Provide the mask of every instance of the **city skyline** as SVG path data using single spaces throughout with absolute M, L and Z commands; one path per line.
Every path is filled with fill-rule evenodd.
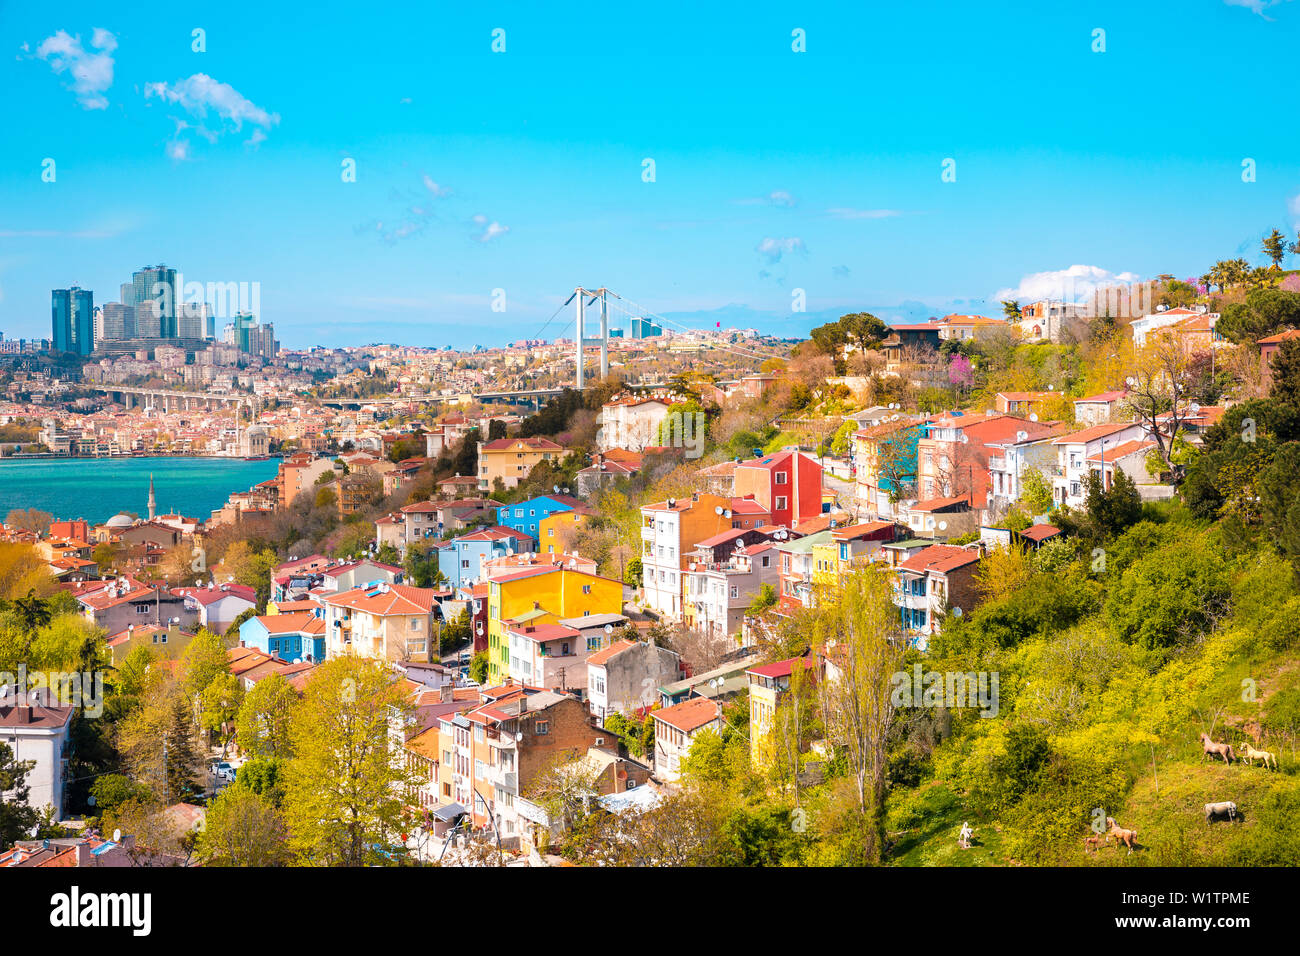
M 793 336 L 843 311 L 870 310 L 891 323 L 953 312 L 995 313 L 1003 293 L 1026 299 L 1111 280 L 1199 274 L 1220 257 L 1260 258 L 1259 241 L 1271 228 L 1300 229 L 1299 135 L 1262 94 L 1295 41 L 1300 6 L 1206 1 L 1136 10 L 1108 2 L 1081 13 L 1022 4 L 999 17 L 945 3 L 930 11 L 755 8 L 742 17 L 681 7 L 634 14 L 604 11 L 405 12 L 398 37 L 391 17 L 329 3 L 307 16 L 237 7 L 188 19 L 142 11 L 103 18 L 89 6 L 13 11 L 0 31 L 0 78 L 14 98 L 0 163 L 0 327 L 10 339 L 49 336 L 49 290 L 80 286 L 101 302 L 115 301 L 122 274 L 165 260 L 201 282 L 258 282 L 262 314 L 288 348 L 382 342 L 460 347 L 566 334 L 564 315 L 544 326 L 575 285 L 613 287 L 654 313 L 702 328 L 737 325 Z M 1232 62 L 1232 84 L 1204 63 Z M 353 49 L 323 64 L 321 50 Z M 799 289 L 807 311 L 791 311 Z

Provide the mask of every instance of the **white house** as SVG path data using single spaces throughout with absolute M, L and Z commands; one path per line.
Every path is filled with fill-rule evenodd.
M 1083 507 L 1086 495 L 1085 478 L 1090 473 L 1102 474 L 1103 453 L 1126 443 L 1145 440 L 1144 427 L 1138 423 L 1111 423 L 1093 426 L 1055 439 L 1051 442 L 1057 453 L 1057 463 L 1053 480 L 1053 497 L 1057 503 L 1076 508 Z
M 37 809 L 52 806 L 54 820 L 62 820 L 68 742 L 74 707 L 60 705 L 47 687 L 20 693 L 16 685 L 7 684 L 0 688 L 0 742 L 11 750 L 16 761 L 35 761 L 26 778 L 28 790 L 27 805 Z M 13 798 L 11 791 L 0 795 L 5 801 Z
M 1207 316 L 1212 330 L 1219 317 L 1219 313 L 1209 313 L 1203 306 L 1193 309 L 1181 308 L 1163 309 L 1134 320 L 1130 326 L 1132 331 L 1134 346 L 1141 348 L 1145 343 L 1147 335 L 1156 330 L 1174 325 L 1187 319 L 1199 316 Z
M 597 450 L 602 452 L 617 448 L 638 452 L 649 446 L 656 446 L 660 443 L 659 438 L 660 425 L 667 417 L 670 405 L 663 399 L 631 397 L 609 402 L 602 406 Z
M 655 723 L 655 775 L 664 782 L 673 783 L 680 777 L 682 761 L 688 754 L 698 734 L 707 729 L 721 733 L 723 725 L 720 705 L 712 699 L 697 696 L 670 707 L 653 712 Z

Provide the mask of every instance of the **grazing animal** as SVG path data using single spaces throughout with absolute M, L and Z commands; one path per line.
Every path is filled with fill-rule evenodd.
M 1216 743 L 1210 738 L 1208 734 L 1202 733 L 1199 735 L 1203 750 L 1203 760 L 1210 755 L 1215 755 L 1222 756 L 1226 764 L 1230 764 L 1234 756 L 1233 749 L 1231 745 L 1227 743 Z
M 1127 846 L 1129 855 L 1133 852 L 1138 831 L 1134 829 L 1127 829 L 1119 827 L 1116 822 L 1112 817 L 1107 817 L 1106 820 L 1109 829 L 1107 837 L 1113 836 L 1116 840 L 1116 845 L 1122 843 Z
M 1095 834 L 1086 837 L 1084 841 L 1084 847 L 1085 853 L 1095 853 L 1098 848 L 1104 844 L 1109 844 L 1109 835 Z
M 1226 801 L 1222 802 L 1205 804 L 1205 815 L 1207 824 L 1211 824 L 1213 820 L 1218 817 L 1226 817 L 1230 822 L 1235 821 L 1238 811 L 1237 805 L 1231 801 Z
M 1253 759 L 1261 759 L 1266 769 L 1270 766 L 1270 761 L 1274 770 L 1278 769 L 1275 755 L 1270 752 L 1262 750 L 1255 750 L 1248 742 L 1244 744 L 1244 750 L 1241 756 L 1241 759 L 1253 766 Z

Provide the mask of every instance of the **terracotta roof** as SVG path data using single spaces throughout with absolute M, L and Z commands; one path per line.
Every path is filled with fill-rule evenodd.
M 745 673 L 766 677 L 781 677 L 790 675 L 796 663 L 800 663 L 808 670 L 812 670 L 812 662 L 801 656 L 788 659 L 748 669 Z
M 1044 541 L 1061 533 L 1060 529 L 1049 524 L 1037 524 L 1027 528 L 1020 532 L 1020 535 L 1034 541 Z
M 898 566 L 900 569 L 918 573 L 930 571 L 945 573 L 979 561 L 981 557 L 977 551 L 955 546 L 943 545 L 932 545 L 909 558 Z
M 585 663 L 589 666 L 603 666 L 611 659 L 626 650 L 636 646 L 639 642 L 627 640 L 620 640 L 588 656 Z
M 718 719 L 721 713 L 720 707 L 714 700 L 702 697 L 697 697 L 658 711 L 653 712 L 654 718 L 688 734 Z
M 1053 445 L 1086 443 L 1093 440 L 1103 438 L 1123 430 L 1132 428 L 1134 423 L 1106 423 L 1093 426 L 1079 431 L 1064 435 L 1053 440 Z
M 347 607 L 380 616 L 397 614 L 430 613 L 434 601 L 435 589 L 419 588 L 413 586 L 392 584 L 374 588 L 357 587 L 334 595 L 326 595 L 323 600 L 330 605 Z

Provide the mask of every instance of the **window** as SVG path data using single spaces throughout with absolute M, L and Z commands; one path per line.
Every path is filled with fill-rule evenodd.
M 535 735 L 546 735 L 549 731 L 549 725 L 548 721 L 540 721 L 540 720 L 535 723 Z
M 603 746 L 604 742 L 604 737 L 595 737 L 595 746 Z
M 780 511 L 787 509 L 787 497 L 783 496 L 779 496 L 775 498 L 775 510 Z
M 766 568 L 770 566 L 770 556 L 765 555 L 761 557 L 761 567 Z
M 547 529 L 547 536 L 549 537 L 553 537 L 554 535 L 554 528 L 553 527 Z
M 788 475 L 784 472 L 777 472 L 774 476 L 774 483 L 777 485 L 782 485 L 787 484 Z
M 420 627 L 421 623 L 420 619 L 417 617 L 410 619 L 410 629 L 416 632 L 420 631 Z
M 591 585 L 583 585 L 583 593 L 589 595 L 592 591 Z

